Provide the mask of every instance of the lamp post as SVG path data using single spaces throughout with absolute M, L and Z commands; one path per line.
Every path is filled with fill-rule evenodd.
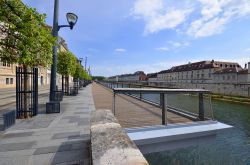
M 76 15 L 73 13 L 67 13 L 66 16 L 68 23 L 68 25 L 58 25 L 58 20 L 59 4 L 59 0 L 55 0 L 54 3 L 54 13 L 53 24 L 52 35 L 57 38 L 58 38 L 58 33 L 60 29 L 61 28 L 66 27 L 70 27 L 71 31 L 72 30 L 78 19 L 77 15 Z M 55 43 L 57 44 L 53 46 L 53 59 L 51 67 L 51 71 L 50 88 L 50 101 L 55 101 L 56 82 L 57 59 L 57 49 L 58 43 Z
M 57 61 L 57 55 L 58 39 L 57 42 L 53 47 L 53 59 L 51 67 L 50 89 L 50 93 L 49 102 L 46 103 L 46 111 L 47 113 L 51 113 L 60 112 L 60 103 L 58 97 L 57 95 L 56 97 L 56 79 Z M 68 25 L 58 25 L 59 6 L 59 0 L 55 0 L 54 3 L 54 8 L 53 25 L 52 34 L 57 40 L 58 36 L 59 29 L 65 27 L 70 27 L 71 31 L 72 30 L 77 21 L 78 17 L 73 13 L 67 13 L 66 15 L 68 23 Z

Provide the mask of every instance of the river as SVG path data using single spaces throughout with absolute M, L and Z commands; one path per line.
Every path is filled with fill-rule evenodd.
M 227 131 L 218 133 L 216 138 L 213 142 L 176 150 L 154 153 L 144 155 L 148 162 L 152 165 L 250 165 L 250 105 L 245 105 L 214 100 L 213 99 L 212 103 L 214 118 L 219 121 L 233 126 L 233 128 Z M 172 106 L 173 106 L 187 110 L 191 112 L 198 113 L 198 97 L 185 95 L 167 95 L 167 103 Z M 143 96 L 143 98 L 156 102 L 159 102 L 159 95 L 148 94 Z M 207 98 L 205 101 L 205 111 L 207 117 L 211 117 L 209 105 L 209 101 Z
M 146 158 L 151 165 L 192 165 L 194 164 L 205 165 L 209 164 L 214 165 L 226 165 L 233 164 L 237 165 L 246 164 L 250 164 L 250 106 L 225 102 L 221 101 L 217 101 L 213 100 L 212 103 L 215 119 L 221 122 L 234 126 L 235 127 L 225 132 L 222 132 L 218 134 L 215 141 L 211 143 L 194 146 L 182 149 L 149 154 L 145 155 Z M 187 109 L 192 112 L 197 111 L 198 107 L 198 101 L 196 97 L 190 96 L 174 95 L 172 96 L 168 96 L 168 103 L 172 105 Z M 158 102 L 159 98 L 158 96 L 149 95 L 144 97 L 148 99 Z M 206 106 L 208 112 L 208 106 Z

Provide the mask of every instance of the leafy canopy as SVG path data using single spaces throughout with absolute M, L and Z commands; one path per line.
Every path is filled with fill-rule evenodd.
M 77 67 L 77 62 L 76 58 L 71 52 L 67 51 L 62 51 L 58 53 L 57 60 L 57 72 L 62 75 L 67 76 L 71 75 L 72 76 L 74 75 Z
M 28 66 L 35 66 L 39 65 L 46 66 L 51 63 L 52 59 L 52 47 L 54 44 L 56 39 L 51 35 L 51 31 L 49 27 L 45 23 L 46 14 L 39 14 L 34 8 L 28 7 L 23 4 L 21 0 L 0 0 L 0 33 L 1 31 L 0 40 L 0 58 L 4 61 L 12 63 L 17 63 L 22 64 Z

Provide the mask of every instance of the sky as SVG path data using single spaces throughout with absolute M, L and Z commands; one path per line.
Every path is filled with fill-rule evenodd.
M 91 67 L 91 75 L 111 76 L 120 74 L 131 73 L 141 70 L 147 73 L 157 72 L 171 68 L 173 66 L 204 60 L 211 60 L 230 61 L 237 62 L 243 66 L 250 61 L 250 0 L 143 0 L 59 0 L 59 25 L 67 24 L 66 17 L 66 12 L 72 12 L 78 15 L 78 21 L 73 30 L 66 28 L 60 29 L 59 33 L 66 41 L 70 51 L 80 58 L 88 57 L 87 65 Z M 39 12 L 47 14 L 46 23 L 52 26 L 53 18 L 53 0 L 22 0 L 26 5 L 36 8 Z

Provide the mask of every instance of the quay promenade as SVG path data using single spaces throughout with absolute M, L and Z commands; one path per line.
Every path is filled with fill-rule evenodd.
M 116 115 L 115 115 L 122 127 L 126 128 L 133 127 L 140 127 L 145 126 L 160 125 L 162 120 L 161 113 L 161 109 L 147 103 L 138 100 L 128 96 L 118 94 L 116 100 Z M 93 83 L 93 89 L 92 89 L 94 101 L 96 109 L 112 109 L 112 90 L 108 88 L 104 87 L 99 84 L 95 83 Z M 178 123 L 183 123 L 192 122 L 192 121 L 188 119 L 170 112 L 167 112 L 166 115 L 167 123 L 171 124 Z
M 17 120 L 16 124 L 6 131 L 0 134 L 0 165 L 27 165 L 32 164 L 36 165 L 43 164 L 89 164 L 90 157 L 89 154 L 90 132 L 90 117 L 91 111 L 95 110 L 92 94 L 92 89 L 90 85 L 79 92 L 78 96 L 68 97 L 66 95 L 61 103 L 61 114 L 45 114 L 45 104 L 48 98 L 43 98 L 43 100 L 39 100 L 39 104 L 44 106 L 39 106 L 39 114 L 33 118 L 22 120 Z

